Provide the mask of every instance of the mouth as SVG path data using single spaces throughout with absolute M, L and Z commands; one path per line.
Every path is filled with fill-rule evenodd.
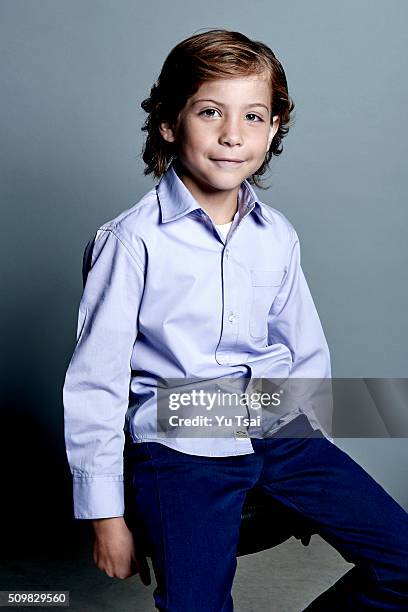
M 237 167 L 244 163 L 244 160 L 231 158 L 217 158 L 219 159 L 212 158 L 211 161 L 222 167 Z

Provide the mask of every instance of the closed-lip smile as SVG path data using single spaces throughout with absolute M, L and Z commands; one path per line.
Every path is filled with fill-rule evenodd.
M 239 159 L 223 158 L 213 158 L 213 161 L 220 161 L 231 162 L 240 163 L 244 161 L 244 160 Z

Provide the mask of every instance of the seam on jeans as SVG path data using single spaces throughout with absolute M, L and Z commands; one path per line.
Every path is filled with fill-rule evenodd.
M 279 501 L 279 496 L 283 498 L 288 503 L 287 505 L 296 511 L 300 513 L 305 520 L 316 524 L 316 525 L 321 532 L 326 532 L 325 527 L 322 527 L 320 522 L 310 515 L 302 510 L 288 497 L 277 491 L 275 491 L 274 487 L 268 484 L 267 486 L 273 491 L 271 492 L 276 492 L 278 496 Z M 332 534 L 328 533 L 329 537 Z
M 304 518 L 309 518 L 307 514 L 296 506 L 291 499 L 284 495 L 283 496 L 281 492 L 275 490 L 273 486 L 272 486 L 268 483 L 266 486 L 272 490 L 272 492 L 276 493 L 281 497 L 287 501 L 289 506 L 294 507 L 292 508 L 306 517 Z M 264 488 L 258 483 L 257 483 L 260 488 Z M 312 519 L 310 520 L 314 520 L 316 519 Z
M 375 569 L 376 568 L 370 565 L 367 565 L 366 568 L 373 573 L 374 577 L 378 584 L 380 583 L 380 579 Z
M 155 464 L 155 460 L 151 451 L 149 447 L 149 453 L 152 460 L 152 465 L 154 470 L 158 502 L 161 524 L 161 543 L 163 552 L 163 556 L 164 576 L 166 596 L 165 603 L 166 609 L 168 609 L 169 599 L 168 577 L 167 566 L 168 568 L 167 561 L 166 552 L 166 548 L 164 544 L 164 524 L 162 506 L 162 501 L 161 501 L 159 484 L 158 475 L 158 470 Z
M 307 513 L 302 510 L 298 507 L 294 503 L 290 498 L 285 495 L 282 495 L 282 493 L 275 491 L 274 487 L 268 484 L 267 486 L 274 492 L 275 492 L 289 503 L 288 505 L 291 506 L 304 517 L 307 521 L 311 521 L 315 523 L 318 527 L 320 531 L 325 532 L 331 537 L 332 533 L 327 531 L 325 527 L 321 525 L 319 521 L 311 516 Z M 365 563 L 363 559 L 360 564 L 368 569 L 366 570 L 370 571 L 371 569 L 375 579 L 379 584 L 380 580 L 374 567 Z M 337 539 L 335 535 L 333 536 Z
M 269 484 L 267 484 L 267 488 L 268 487 L 279 496 L 286 500 L 288 503 L 288 505 L 298 512 L 308 521 L 309 521 L 316 523 L 321 529 L 321 523 L 316 519 L 308 513 L 301 509 L 295 504 L 291 498 L 284 495 L 280 492 L 275 490 L 274 486 Z M 323 527 L 322 531 L 325 531 L 325 528 Z M 262 485 L 260 485 L 261 487 L 262 489 Z

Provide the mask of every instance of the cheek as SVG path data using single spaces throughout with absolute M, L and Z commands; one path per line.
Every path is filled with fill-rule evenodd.
M 184 145 L 185 149 L 189 149 L 192 153 L 201 151 L 206 150 L 210 141 L 209 135 L 209 131 L 201 130 L 196 130 L 193 132 L 189 132 L 186 136 L 184 141 Z
M 267 143 L 269 134 L 269 127 L 264 125 L 260 126 L 256 126 L 248 127 L 246 132 L 244 135 L 247 142 L 254 149 L 261 149 L 264 147 L 266 148 Z
M 260 137 L 256 139 L 252 139 L 251 143 L 249 146 L 249 150 L 254 160 L 258 160 L 263 159 L 266 153 L 267 147 L 267 139 L 263 137 Z

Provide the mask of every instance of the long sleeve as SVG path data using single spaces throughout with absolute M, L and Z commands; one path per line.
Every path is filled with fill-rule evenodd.
M 107 229 L 102 227 L 96 233 L 91 255 L 89 270 L 79 306 L 76 345 L 67 369 L 63 388 L 64 426 L 66 452 L 73 479 L 74 518 L 85 519 L 124 516 L 123 463 L 124 433 L 125 416 L 128 406 L 132 351 L 138 332 L 138 315 L 144 284 L 143 266 L 137 254 L 113 228 Z
M 330 433 L 332 428 L 332 414 L 333 408 L 332 399 L 330 355 L 328 346 L 316 308 L 301 266 L 300 245 L 296 231 L 291 227 L 292 238 L 290 259 L 286 274 L 280 290 L 272 306 L 268 316 L 268 326 L 269 344 L 281 343 L 288 347 L 291 353 L 292 361 L 292 366 L 287 387 L 293 396 L 300 404 L 305 412 L 309 412 L 316 425 L 322 426 L 326 433 Z

